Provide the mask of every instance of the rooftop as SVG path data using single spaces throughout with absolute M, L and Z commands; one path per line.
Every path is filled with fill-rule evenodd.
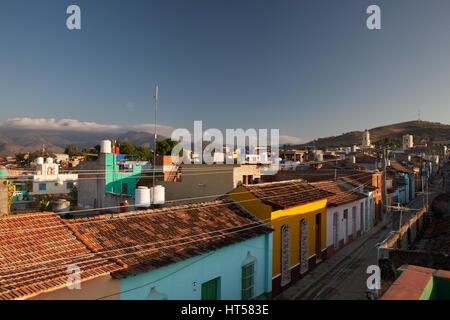
M 333 197 L 335 194 L 322 189 L 320 189 L 302 180 L 295 179 L 297 180 L 291 180 L 248 185 L 242 186 L 245 188 L 264 203 L 269 205 L 276 209 L 284 209 Z M 279 192 L 281 188 L 283 192 Z
M 113 272 L 112 277 L 120 278 L 146 271 L 183 260 L 264 234 L 272 232 L 272 228 L 266 225 L 252 215 L 236 202 L 230 201 L 212 201 L 208 202 L 179 206 L 168 207 L 160 209 L 136 211 L 126 213 L 73 220 L 70 222 L 100 222 L 96 223 L 70 224 L 69 228 L 94 252 L 108 251 L 108 256 L 115 257 L 128 266 L 127 268 Z
M 62 220 L 57 214 L 49 213 L 36 213 L 32 214 L 14 215 L 0 218 L 0 299 L 20 299 L 29 298 L 44 292 L 47 292 L 66 287 L 67 277 L 67 267 L 74 264 L 81 268 L 81 281 L 85 281 L 123 268 L 123 264 L 113 259 L 104 258 L 88 249 L 64 224 Z
M 365 198 L 366 196 L 359 193 L 348 190 L 336 181 L 330 180 L 332 181 L 323 181 L 310 183 L 316 187 L 335 194 L 336 195 L 332 197 L 327 201 L 327 206 L 332 207 L 338 206 L 344 204 L 359 200 Z
M 397 274 L 399 275 L 397 279 L 386 292 L 380 300 L 445 300 L 450 299 L 450 271 L 438 270 L 412 265 L 404 265 L 398 269 Z

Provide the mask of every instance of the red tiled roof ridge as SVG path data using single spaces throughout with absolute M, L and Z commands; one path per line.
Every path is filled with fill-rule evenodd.
M 132 220 L 110 219 L 107 224 L 94 224 L 90 226 L 83 224 L 74 224 L 69 228 L 77 230 L 77 236 L 84 239 L 83 243 L 99 254 L 103 252 L 117 257 L 121 257 L 120 261 L 125 267 L 119 271 L 112 272 L 112 276 L 118 278 L 146 271 L 176 262 L 226 246 L 268 233 L 274 230 L 257 219 L 238 203 L 232 200 L 218 200 L 203 203 L 189 204 L 152 210 L 148 210 L 148 214 L 135 215 Z M 157 212 L 168 212 L 175 209 L 183 212 L 178 218 L 177 213 L 158 216 L 150 213 Z M 211 204 L 225 204 L 223 209 L 215 210 Z M 247 227 L 251 224 L 252 228 Z
M 82 237 L 80 233 L 71 226 L 71 224 L 67 223 L 63 218 L 62 220 L 64 224 L 80 242 L 84 244 L 92 253 L 97 254 L 103 258 L 113 260 L 124 268 L 128 268 L 128 265 L 121 260 L 117 258 L 113 257 L 109 257 L 107 254 L 100 252 L 94 248 L 91 244 Z
M 178 205 L 169 206 L 161 208 L 148 209 L 136 210 L 127 212 L 117 213 L 107 213 L 90 217 L 84 217 L 80 218 L 70 219 L 70 221 L 79 221 L 100 220 L 104 220 L 106 221 L 113 218 L 124 217 L 136 217 L 143 216 L 146 214 L 162 213 L 166 212 L 171 213 L 181 209 L 186 210 L 199 208 L 204 207 L 213 207 L 216 205 L 226 205 L 226 203 L 237 203 L 236 201 L 229 199 L 223 199 L 219 200 L 215 200 L 196 203 L 176 204 Z
M 3 268 L 0 272 L 1 277 L 0 288 L 0 299 L 23 299 L 30 298 L 42 293 L 58 290 L 65 287 L 67 275 L 66 268 L 72 264 L 79 265 L 83 271 L 82 282 L 98 277 L 103 276 L 124 268 L 124 266 L 115 259 L 103 259 L 102 255 L 96 253 L 81 240 L 58 214 L 48 212 L 33 214 L 22 214 L 17 220 L 5 218 L 0 219 L 0 226 L 7 230 L 21 229 L 25 226 L 36 227 L 43 225 L 51 225 L 55 227 L 50 231 L 36 231 L 20 233 L 19 243 L 10 242 L 11 237 L 7 236 L 1 237 L 0 253 L 3 257 L 0 264 Z M 3 266 L 8 267 L 6 272 Z
M 316 187 L 304 180 L 300 179 L 295 179 L 293 180 L 288 180 L 272 182 L 260 184 L 244 185 L 246 189 L 261 201 L 266 204 L 277 210 L 290 208 L 310 203 L 329 198 L 335 195 L 335 194 Z M 285 188 L 284 192 L 281 193 L 268 186 L 280 186 Z
M 40 212 L 42 211 L 38 211 L 34 212 L 28 212 L 12 214 L 0 216 L 0 219 L 15 219 L 20 218 L 33 217 L 45 215 L 49 215 L 53 216 L 54 215 L 59 216 L 59 215 L 53 212 L 48 211 Z
M 300 178 L 296 179 L 294 179 L 278 181 L 267 182 L 254 184 L 244 184 L 241 186 L 246 187 L 254 187 L 270 185 L 285 184 L 296 183 L 296 184 L 300 183 L 304 184 L 308 184 L 309 183 L 305 180 Z

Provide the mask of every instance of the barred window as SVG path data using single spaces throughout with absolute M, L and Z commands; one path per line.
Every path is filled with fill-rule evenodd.
M 254 298 L 255 290 L 254 292 L 255 282 L 255 263 L 253 262 L 251 263 L 246 265 L 242 267 L 242 300 L 248 300 Z
M 290 262 L 290 226 L 288 225 L 283 225 L 281 228 L 281 286 L 283 286 L 287 284 L 291 281 Z

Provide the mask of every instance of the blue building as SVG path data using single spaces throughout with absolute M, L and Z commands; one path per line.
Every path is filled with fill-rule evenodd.
M 190 299 L 197 300 L 270 298 L 272 288 L 272 228 L 256 218 L 235 201 L 219 201 L 208 202 L 132 212 L 114 215 L 107 223 L 74 223 L 69 226 L 76 235 L 88 246 L 98 252 L 106 252 L 124 265 L 122 269 L 111 273 L 116 293 L 113 299 Z M 97 217 L 78 220 L 89 221 L 102 218 Z

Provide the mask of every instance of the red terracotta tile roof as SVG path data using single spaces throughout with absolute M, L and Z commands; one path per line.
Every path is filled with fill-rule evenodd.
M 402 273 L 386 292 L 380 300 L 419 300 L 428 284 L 433 278 L 434 269 L 427 268 L 410 265 L 405 265 L 400 268 L 403 269 Z
M 366 196 L 355 192 L 350 191 L 335 181 L 323 181 L 317 182 L 310 183 L 314 186 L 318 188 L 335 194 L 336 195 L 328 199 L 327 204 L 328 207 L 333 207 L 348 203 L 362 199 L 366 198 Z
M 363 189 L 368 192 L 376 190 L 377 188 L 369 184 L 369 182 L 364 182 L 364 180 L 360 179 L 359 180 L 344 176 L 345 177 L 340 177 L 339 180 L 343 181 L 355 187 L 358 187 L 362 185 L 363 183 Z
M 390 167 L 396 170 L 397 171 L 405 173 L 413 173 L 414 171 L 410 169 L 405 167 L 400 163 L 394 160 L 390 160 Z
M 113 277 L 120 278 L 154 269 L 199 255 L 264 234 L 272 232 L 272 228 L 257 219 L 236 202 L 230 201 L 213 201 L 208 202 L 150 210 L 136 211 L 128 213 L 109 215 L 110 219 L 103 222 L 107 217 L 107 215 L 81 219 L 71 220 L 70 223 L 92 221 L 96 223 L 71 224 L 69 228 L 92 250 L 96 252 L 109 251 L 105 253 L 110 257 L 116 257 L 129 267 L 112 273 Z
M 245 188 L 264 203 L 269 205 L 276 210 L 280 209 L 284 209 L 320 200 L 327 199 L 334 196 L 335 194 L 318 188 L 302 180 L 290 180 L 286 181 L 274 182 L 249 185 L 242 186 Z
M 74 264 L 81 269 L 81 282 L 121 269 L 122 265 L 111 259 L 102 259 L 103 257 L 90 251 L 64 224 L 58 215 L 49 213 L 43 214 L 36 213 L 10 216 L 0 218 L 0 299 L 23 299 L 32 297 L 41 293 L 51 291 L 65 287 L 68 279 L 67 267 Z

